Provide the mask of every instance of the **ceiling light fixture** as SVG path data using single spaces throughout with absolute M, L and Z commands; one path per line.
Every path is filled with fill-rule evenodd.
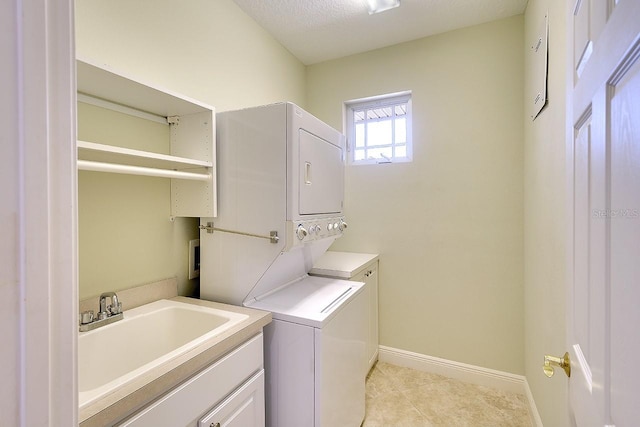
M 373 14 L 389 10 L 398 7 L 400 4 L 400 0 L 366 0 L 369 8 L 369 14 Z

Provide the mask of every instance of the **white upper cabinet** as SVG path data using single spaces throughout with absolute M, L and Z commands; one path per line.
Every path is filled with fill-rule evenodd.
M 170 126 L 170 154 L 137 150 L 123 147 L 114 140 L 114 145 L 99 144 L 91 141 L 78 141 L 78 170 L 171 178 L 171 217 L 215 217 L 217 213 L 216 179 L 215 112 L 211 106 L 153 85 L 84 60 L 78 59 L 77 64 L 77 81 L 78 101 Z

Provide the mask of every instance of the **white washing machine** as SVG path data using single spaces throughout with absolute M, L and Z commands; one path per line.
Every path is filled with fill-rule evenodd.
M 317 277 L 306 276 L 248 305 L 253 308 L 271 311 L 274 320 L 265 328 L 265 360 L 267 408 L 266 425 L 272 427 L 359 427 L 364 419 L 365 376 L 366 372 L 367 302 L 364 283 Z
M 201 218 L 200 251 L 200 294 L 201 298 L 272 311 L 274 320 L 265 330 L 266 410 L 267 425 L 274 427 L 358 427 L 364 419 L 367 321 L 366 297 L 362 283 L 307 276 L 315 262 L 348 228 L 343 213 L 345 146 L 345 136 L 292 103 L 279 103 L 216 114 L 218 209 L 217 218 Z

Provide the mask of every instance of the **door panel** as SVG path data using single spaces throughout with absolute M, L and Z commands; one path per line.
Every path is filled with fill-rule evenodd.
M 573 26 L 574 66 L 579 77 L 590 59 L 593 52 L 594 42 L 599 36 L 606 24 L 610 12 L 615 6 L 614 2 L 603 0 L 577 0 L 575 3 Z
M 590 47 L 591 42 L 589 34 L 589 17 L 590 1 L 578 1 L 576 9 L 574 13 L 574 65 L 577 70 L 581 70 L 589 59 L 590 54 L 587 52 Z
M 591 136 L 591 119 L 589 111 L 589 116 L 584 123 L 576 132 L 574 159 L 574 213 L 575 247 L 574 251 L 575 263 L 575 280 L 573 285 L 575 297 L 573 307 L 573 318 L 575 326 L 574 332 L 582 353 L 588 363 L 589 357 L 589 331 L 588 327 L 589 311 L 589 302 L 588 269 L 589 262 L 588 237 L 590 215 L 589 214 L 589 176 Z
M 570 351 L 571 359 L 574 363 L 570 394 L 571 405 L 575 408 L 575 420 L 577 426 L 588 426 L 590 422 L 603 418 L 603 409 L 589 404 L 594 387 L 593 371 L 602 371 L 601 359 L 597 354 L 602 345 L 602 335 L 598 333 L 597 323 L 601 323 L 604 318 L 604 307 L 602 299 L 595 297 L 601 282 L 593 281 L 592 270 L 598 263 L 604 263 L 604 258 L 599 258 L 590 251 L 593 241 L 592 231 L 597 227 L 595 212 L 602 208 L 594 207 L 593 190 L 592 186 L 596 184 L 598 167 L 604 164 L 604 158 L 598 155 L 593 139 L 592 107 L 591 104 L 576 127 L 574 149 L 574 263 L 573 267 L 574 275 L 572 294 L 574 297 L 571 312 L 572 336 Z

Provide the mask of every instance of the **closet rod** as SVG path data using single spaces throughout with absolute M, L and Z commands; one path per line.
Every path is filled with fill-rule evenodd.
M 209 181 L 212 175 L 209 173 L 206 174 L 171 170 L 127 165 L 115 164 L 98 162 L 83 160 L 77 160 L 77 166 L 79 170 L 115 173 L 148 176 L 170 178 L 175 178 L 189 180 Z
M 96 106 L 114 111 L 136 117 L 155 122 L 166 125 L 168 125 L 167 117 L 162 116 L 157 114 L 151 113 L 103 99 L 79 92 L 77 94 L 77 101 L 87 104 Z

